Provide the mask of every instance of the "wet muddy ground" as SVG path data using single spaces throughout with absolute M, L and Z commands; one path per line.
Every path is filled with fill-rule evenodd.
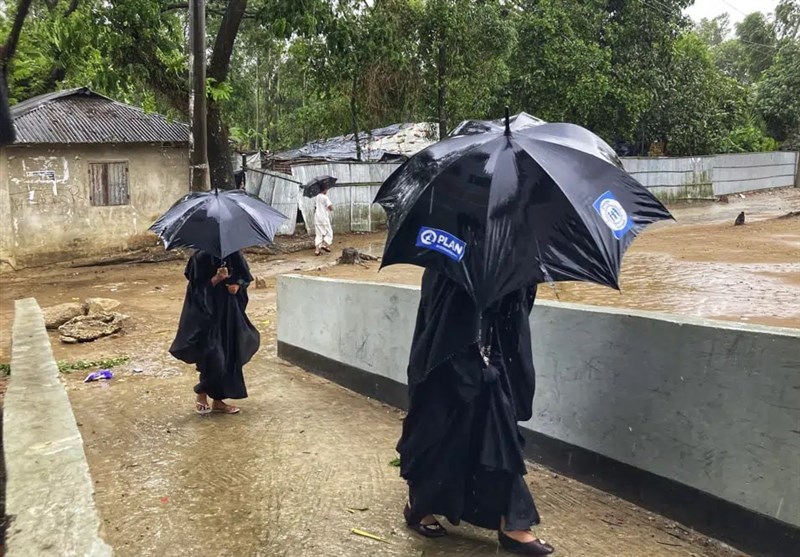
M 540 298 L 570 302 L 652 311 L 756 324 L 800 328 L 800 189 L 788 189 L 732 198 L 729 203 L 705 203 L 671 208 L 677 221 L 656 224 L 645 231 L 625 256 L 621 277 L 621 291 L 580 283 L 559 283 L 553 287 L 540 287 Z M 343 267 L 322 270 L 312 274 L 332 277 L 419 285 L 421 270 L 410 266 L 389 267 L 378 272 L 375 264 L 371 269 Z M 372 255 L 381 255 L 382 238 L 366 245 Z M 737 227 L 732 224 L 740 211 L 746 211 L 746 225 Z
M 192 413 L 193 370 L 170 359 L 166 351 L 174 333 L 185 287 L 182 261 L 76 269 L 55 267 L 4 275 L 0 298 L 0 363 L 8 362 L 13 299 L 34 296 L 43 306 L 96 296 L 120 299 L 119 311 L 132 316 L 124 334 L 85 345 L 63 345 L 53 335 L 53 350 L 58 360 L 78 361 L 129 356 L 131 362 L 114 370 L 118 376 L 108 384 L 83 384 L 79 372 L 64 376 L 86 447 L 105 535 L 119 555 L 363 556 L 374 555 L 495 555 L 497 548 L 490 534 L 459 527 L 456 537 L 437 544 L 416 539 L 403 528 L 400 514 L 405 490 L 395 468 L 389 466 L 400 427 L 400 413 L 280 362 L 275 355 L 275 276 L 295 272 L 362 280 L 419 283 L 420 270 L 404 266 L 377 272 L 378 266 L 332 266 L 333 258 L 304 253 L 250 259 L 254 274 L 266 278 L 266 288 L 251 290 L 251 319 L 262 332 L 262 350 L 246 371 L 251 397 L 241 403 L 243 415 L 200 418 Z M 800 328 L 800 217 L 777 218 L 800 208 L 800 190 L 784 190 L 715 205 L 681 207 L 674 211 L 679 222 L 655 226 L 636 241 L 624 264 L 621 293 L 585 285 L 557 285 L 560 300 L 660 311 L 713 318 Z M 569 556 L 720 556 L 733 554 L 663 519 L 586 486 L 532 466 L 529 478 L 545 521 L 538 533 Z M 383 235 L 338 237 L 336 249 L 352 246 L 379 256 Z M 352 533 L 354 527 L 382 537 L 386 542 L 370 540 Z M 731 226 L 740 210 L 747 211 L 748 225 Z M 542 297 L 555 297 L 550 289 L 544 287 Z

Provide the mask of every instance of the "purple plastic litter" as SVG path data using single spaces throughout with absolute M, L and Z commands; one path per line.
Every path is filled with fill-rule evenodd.
M 101 380 L 109 380 L 113 377 L 113 373 L 109 369 L 100 370 L 89 374 L 83 382 L 89 382 Z

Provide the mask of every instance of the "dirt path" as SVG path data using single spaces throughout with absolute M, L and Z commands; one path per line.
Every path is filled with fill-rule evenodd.
M 104 536 L 119 556 L 176 556 L 180 555 L 321 557 L 416 556 L 496 556 L 498 547 L 490 533 L 466 527 L 458 528 L 452 537 L 439 543 L 422 541 L 402 527 L 401 511 L 406 491 L 395 467 L 390 466 L 400 429 L 401 413 L 276 360 L 267 349 L 247 370 L 250 398 L 242 402 L 242 415 L 199 418 L 191 413 L 193 374 L 141 376 L 124 370 L 110 385 L 82 384 L 79 376 L 69 376 L 67 382 L 97 488 L 96 499 L 104 526 Z M 677 555 L 717 557 L 738 555 L 666 520 L 606 494 L 533 466 L 528 477 L 545 521 L 538 534 L 558 545 L 561 555 L 573 557 L 637 556 L 670 557 Z M 388 543 L 370 540 L 353 534 L 354 527 L 378 536 Z M 275 343 L 271 326 L 264 337 L 268 348 Z
M 438 546 L 413 538 L 399 525 L 404 489 L 395 469 L 388 466 L 399 431 L 400 414 L 277 361 L 275 354 L 275 275 L 294 272 L 352 279 L 419 284 L 420 270 L 406 266 L 377 272 L 377 266 L 330 266 L 333 260 L 306 252 L 267 258 L 251 257 L 254 274 L 267 278 L 266 288 L 251 290 L 251 318 L 262 333 L 262 351 L 246 371 L 251 394 L 240 417 L 200 419 L 190 413 L 194 372 L 166 355 L 177 321 L 185 287 L 182 261 L 75 269 L 60 267 L 30 270 L 2 277 L 0 293 L 0 363 L 8 362 L 13 299 L 34 296 L 42 306 L 99 296 L 121 300 L 120 311 L 132 317 L 124 334 L 85 345 L 63 345 L 53 336 L 55 358 L 69 361 L 130 357 L 110 384 L 82 384 L 82 373 L 64 376 L 82 430 L 107 538 L 121 555 L 320 555 L 495 555 L 497 545 L 484 533 L 469 529 Z M 719 205 L 682 207 L 674 211 L 679 221 L 654 227 L 638 240 L 624 262 L 621 293 L 585 285 L 558 285 L 560 300 L 662 311 L 800 328 L 800 218 L 776 218 L 800 207 L 800 190 L 785 190 Z M 559 545 L 562 555 L 724 556 L 730 554 L 659 518 L 608 495 L 533 467 L 530 478 L 546 522 L 539 534 Z M 384 236 L 375 234 L 337 238 L 337 250 L 351 246 L 380 256 Z M 356 527 L 386 538 L 390 543 L 375 542 L 350 533 Z M 749 213 L 747 226 L 733 228 L 732 220 L 743 209 Z M 555 295 L 545 287 L 543 297 Z

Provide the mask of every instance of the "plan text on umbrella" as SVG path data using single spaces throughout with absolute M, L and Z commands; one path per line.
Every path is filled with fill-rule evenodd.
M 459 263 L 464 257 L 466 249 L 466 242 L 445 231 L 427 227 L 421 227 L 417 237 L 416 246 L 422 248 L 436 251 L 444 255 Z

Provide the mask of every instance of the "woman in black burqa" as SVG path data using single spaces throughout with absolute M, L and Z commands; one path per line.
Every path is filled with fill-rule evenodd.
M 447 533 L 432 515 L 442 515 L 455 525 L 463 520 L 480 527 L 497 530 L 500 544 L 511 552 L 524 555 L 545 555 L 553 552 L 552 546 L 532 536 L 531 527 L 539 523 L 539 516 L 532 497 L 523 477 L 526 471 L 523 454 L 524 442 L 516 422 L 531 419 L 534 382 L 529 320 L 536 292 L 536 285 L 509 294 L 480 314 L 466 291 L 455 282 L 431 270 L 426 270 L 422 282 L 421 298 L 408 368 L 409 410 L 397 449 L 400 454 L 401 474 L 409 485 L 409 502 L 404 513 L 408 527 L 427 537 L 440 537 Z
M 248 302 L 247 287 L 253 279 L 246 261 L 240 252 L 229 255 L 224 261 L 199 250 L 189 260 L 185 272 L 188 283 L 184 304 L 176 337 L 169 352 L 178 359 L 196 366 L 200 376 L 199 383 L 193 388 L 196 395 L 196 410 L 200 415 L 215 412 L 234 414 L 239 412 L 239 408 L 224 403 L 224 399 L 242 399 L 248 397 L 243 375 L 243 367 L 259 349 L 260 335 L 245 314 Z M 213 402 L 209 406 L 209 397 Z

